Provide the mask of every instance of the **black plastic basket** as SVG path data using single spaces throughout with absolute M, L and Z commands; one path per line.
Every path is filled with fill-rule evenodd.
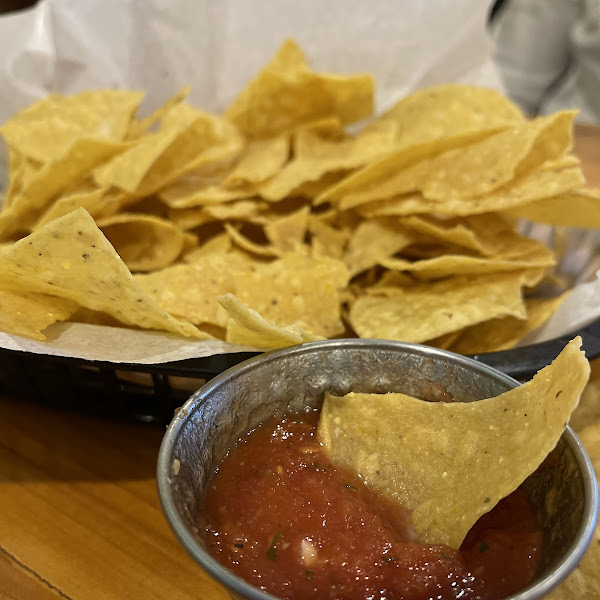
M 236 353 L 151 365 L 129 364 L 91 361 L 74 358 L 51 356 L 0 349 L 0 393 L 16 395 L 49 405 L 105 417 L 167 424 L 172 419 L 174 412 L 197 389 L 214 376 L 259 353 Z M 547 342 L 506 351 L 476 355 L 474 358 L 524 382 L 553 360 L 568 341 L 577 334 L 582 336 L 584 348 L 589 359 L 600 357 L 600 319 L 579 331 Z

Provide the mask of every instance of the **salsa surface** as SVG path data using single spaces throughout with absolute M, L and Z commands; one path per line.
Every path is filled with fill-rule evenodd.
M 240 577 L 275 596 L 296 600 L 311 598 L 344 600 L 501 599 L 523 588 L 532 580 L 540 559 L 541 533 L 537 530 L 534 510 L 523 493 L 517 490 L 480 519 L 469 533 L 459 551 L 440 545 L 423 545 L 418 543 L 407 511 L 375 495 L 356 477 L 334 467 L 327 459 L 316 438 L 317 411 L 271 420 L 241 439 L 224 460 L 209 487 L 202 523 L 210 551 L 214 557 Z

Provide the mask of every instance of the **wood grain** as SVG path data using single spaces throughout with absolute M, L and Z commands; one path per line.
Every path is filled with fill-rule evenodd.
M 582 166 L 586 179 L 588 185 L 595 187 L 600 187 L 600 126 L 592 125 L 581 125 L 579 124 L 575 126 L 574 145 L 574 152 L 582 160 Z
M 0 591 L 7 598 L 44 600 L 52 598 L 115 600 L 131 599 L 216 600 L 229 598 L 228 594 L 202 571 L 181 548 L 169 529 L 160 509 L 155 488 L 154 471 L 162 430 L 144 425 L 126 425 L 58 411 L 2 396 L 0 403 Z

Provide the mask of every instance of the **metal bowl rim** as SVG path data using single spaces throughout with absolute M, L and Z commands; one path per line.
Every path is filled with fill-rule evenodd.
M 432 356 L 440 356 L 473 369 L 493 376 L 514 388 L 520 385 L 518 381 L 496 369 L 471 358 L 448 351 L 422 345 L 387 340 L 351 338 L 313 342 L 273 350 L 248 359 L 233 366 L 212 379 L 194 393 L 179 410 L 168 427 L 160 447 L 157 465 L 157 488 L 162 509 L 170 526 L 178 540 L 192 557 L 210 576 L 236 593 L 250 600 L 281 600 L 259 589 L 235 575 L 200 546 L 184 522 L 176 508 L 170 488 L 173 449 L 179 434 L 201 402 L 217 388 L 261 363 L 275 361 L 282 356 L 290 356 L 341 348 L 379 348 Z M 565 559 L 541 579 L 504 600 L 537 600 L 543 598 L 561 583 L 577 565 L 583 556 L 592 538 L 597 520 L 598 506 L 598 489 L 592 464 L 583 446 L 569 425 L 562 434 L 574 453 L 584 481 L 584 496 L 586 500 L 579 530 L 574 542 L 565 553 Z

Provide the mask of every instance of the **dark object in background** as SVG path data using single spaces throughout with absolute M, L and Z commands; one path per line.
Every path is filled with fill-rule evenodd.
M 16 11 L 22 10 L 30 7 L 36 4 L 37 0 L 0 0 L 0 14 Z
M 496 0 L 490 10 L 488 18 L 488 23 L 491 23 L 494 19 L 499 13 L 502 9 L 503 5 L 507 4 L 509 0 Z

